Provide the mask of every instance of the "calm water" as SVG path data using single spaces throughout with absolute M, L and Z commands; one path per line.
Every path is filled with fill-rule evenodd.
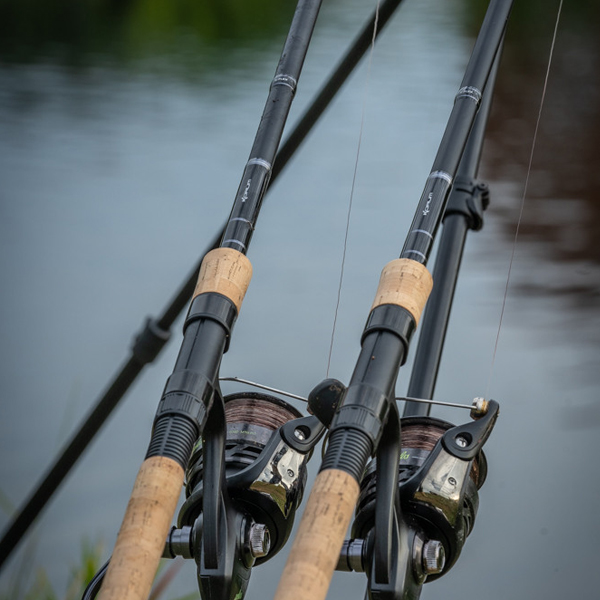
M 164 41 L 164 52 L 149 51 L 131 26 L 103 54 L 101 33 L 84 49 L 67 37 L 19 60 L 8 49 L 0 66 L 0 210 L 1 334 L 0 481 L 6 524 L 9 505 L 20 505 L 64 441 L 77 426 L 122 360 L 145 315 L 159 313 L 228 213 L 251 144 L 287 26 L 288 11 L 282 11 L 253 36 L 241 27 L 226 35 L 207 26 L 197 42 L 186 32 Z M 595 463 L 600 425 L 598 350 L 600 341 L 597 164 L 599 127 L 598 40 L 567 18 L 559 37 L 497 350 L 496 337 L 553 24 L 539 25 L 531 50 L 516 33 L 507 49 L 482 172 L 494 194 L 484 230 L 469 239 L 437 391 L 438 398 L 463 402 L 483 393 L 500 400 L 503 414 L 487 447 L 490 474 L 483 490 L 477 524 L 458 564 L 442 581 L 426 586 L 422 598 L 563 598 L 571 592 L 590 598 L 596 588 L 599 482 Z M 325 375 L 350 193 L 364 98 L 366 108 L 331 374 L 347 382 L 358 354 L 360 336 L 382 266 L 399 253 L 473 43 L 464 3 L 424 1 L 403 6 L 376 48 L 368 85 L 363 64 L 268 196 L 250 252 L 255 274 L 221 374 L 242 376 L 305 395 Z M 45 567 L 60 596 L 84 539 L 103 542 L 108 556 L 137 470 L 144 455 L 160 391 L 172 367 L 180 338 L 179 328 L 164 354 L 139 380 L 69 478 L 1 577 L 0 590 L 6 590 L 23 562 L 27 571 Z M 369 12 L 359 1 L 329 3 L 322 11 L 291 118 L 298 115 Z M 254 571 L 248 599 L 272 595 L 286 552 Z M 362 598 L 363 575 L 336 575 L 329 598 Z M 168 598 L 195 589 L 194 564 L 185 565 Z M 433 415 L 459 422 L 467 415 L 437 410 Z M 406 391 L 409 365 L 402 372 L 397 393 Z M 139 23 L 113 14 L 114 23 Z

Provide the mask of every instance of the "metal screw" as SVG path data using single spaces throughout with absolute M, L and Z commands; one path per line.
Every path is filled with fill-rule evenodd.
M 294 431 L 294 436 L 301 441 L 303 441 L 306 439 L 306 435 L 304 433 L 300 428 L 296 428 Z
M 250 527 L 249 537 L 250 553 L 255 558 L 260 558 L 266 556 L 270 549 L 270 536 L 268 528 L 264 524 L 254 523 Z
M 457 482 L 455 478 L 451 477 L 449 477 L 448 480 L 449 484 L 455 486 Z
M 425 574 L 430 575 L 442 573 L 445 563 L 445 552 L 443 544 L 437 540 L 430 540 L 424 543 L 422 556 L 423 558 L 423 570 Z
M 287 471 L 287 475 L 290 477 L 294 477 L 295 474 L 293 470 L 292 469 L 288 469 Z
M 459 447 L 464 448 L 467 446 L 468 446 L 468 442 L 466 438 L 462 436 L 458 436 L 455 440 L 456 443 Z

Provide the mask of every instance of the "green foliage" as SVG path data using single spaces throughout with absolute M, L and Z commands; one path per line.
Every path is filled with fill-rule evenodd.
M 99 570 L 103 563 L 103 546 L 101 542 L 91 543 L 88 539 L 83 540 L 77 564 L 72 566 L 66 592 L 62 594 L 56 593 L 45 569 L 38 567 L 32 575 L 31 571 L 34 555 L 35 542 L 30 539 L 25 552 L 21 557 L 21 561 L 12 577 L 12 582 L 8 584 L 6 589 L 0 590 L 0 600 L 79 600 L 88 584 Z M 185 561 L 181 559 L 169 560 L 164 559 L 160 563 L 150 600 L 159 600 L 163 598 L 166 589 L 176 576 Z M 17 510 L 8 496 L 0 487 L 0 510 L 12 516 Z M 199 593 L 195 591 L 173 600 L 199 600 Z
M 0 600 L 79 600 L 88 584 L 100 568 L 103 562 L 102 557 L 103 551 L 101 543 L 92 544 L 88 541 L 84 541 L 81 546 L 81 551 L 77 564 L 72 567 L 66 592 L 61 594 L 55 591 L 46 571 L 42 568 L 38 568 L 33 575 L 33 581 L 25 561 L 21 566 L 8 589 L 0 591 Z M 150 600 L 162 600 L 165 596 L 166 588 L 176 576 L 184 561 L 180 560 L 162 560 L 160 566 Z M 199 600 L 199 593 L 195 591 L 172 600 Z M 31 553 L 24 557 L 23 561 L 29 560 Z
M 177 55 L 178 60 L 185 54 L 207 55 L 228 53 L 232 40 L 256 43 L 276 41 L 281 44 L 279 37 L 285 35 L 295 4 L 293 0 L 122 0 L 114 2 L 107 0 L 0 0 L 0 62 L 21 62 L 54 61 L 71 66 L 80 67 L 100 61 L 126 65 L 132 61 L 145 61 Z
M 7 590 L 0 592 L 0 600 L 79 600 L 86 586 L 101 565 L 102 547 L 101 543 L 93 544 L 85 540 L 82 545 L 78 563 L 72 567 L 66 594 L 58 594 L 54 589 L 44 568 L 38 568 L 33 575 L 33 581 L 30 581 L 30 574 L 23 564 L 18 571 L 13 582 Z M 25 556 L 23 560 L 28 560 L 31 556 Z

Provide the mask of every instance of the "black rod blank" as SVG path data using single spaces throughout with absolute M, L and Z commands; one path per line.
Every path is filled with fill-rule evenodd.
M 307 0 L 299 3 L 274 76 L 261 120 L 256 135 L 236 196 L 220 247 L 232 248 L 246 254 L 257 220 L 264 195 L 269 184 L 272 169 L 283 131 L 296 90 L 297 82 L 301 72 L 322 0 Z
M 427 180 L 400 256 L 426 265 L 431 251 L 436 233 L 442 219 L 451 187 L 454 179 L 480 104 L 484 89 L 503 38 L 512 5 L 512 0 L 497 0 L 491 2 L 479 33 L 466 70 L 429 176 Z
M 481 210 L 481 215 L 486 206 L 471 205 L 469 209 L 465 195 L 455 184 L 449 197 L 433 273 L 434 285 L 424 313 L 420 334 L 407 393 L 407 397 L 433 398 L 457 281 L 467 234 L 469 229 L 480 229 L 482 225 L 474 219 L 471 210 Z M 458 170 L 457 180 L 472 180 L 477 177 L 487 123 L 491 107 L 495 82 L 501 55 L 501 46 L 497 53 L 492 71 L 486 85 L 485 93 Z M 429 416 L 432 405 L 407 401 L 402 416 Z M 454 208 L 455 202 L 461 205 L 459 209 Z M 481 196 L 475 202 L 481 202 Z

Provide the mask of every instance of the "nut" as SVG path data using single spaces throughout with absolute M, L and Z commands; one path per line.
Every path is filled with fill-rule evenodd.
M 263 524 L 257 523 L 253 523 L 250 528 L 249 537 L 249 542 L 251 555 L 255 558 L 260 558 L 266 556 L 270 549 L 270 536 L 268 528 Z
M 445 564 L 445 552 L 443 544 L 437 540 L 428 540 L 423 547 L 423 572 L 428 575 L 438 574 L 442 572 Z

